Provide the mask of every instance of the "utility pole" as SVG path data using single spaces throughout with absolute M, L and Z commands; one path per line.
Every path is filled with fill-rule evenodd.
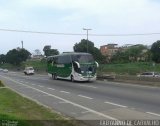
M 23 41 L 21 41 L 22 47 L 23 50 Z
M 91 29 L 84 28 L 82 29 L 87 31 L 87 54 L 88 52 L 88 31 L 91 30 L 93 29 Z

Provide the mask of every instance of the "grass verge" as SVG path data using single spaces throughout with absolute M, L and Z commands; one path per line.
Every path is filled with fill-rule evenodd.
M 132 63 L 116 64 L 101 64 L 99 68 L 98 69 L 98 73 L 105 73 L 112 74 L 110 73 L 121 75 L 134 75 L 144 72 L 151 71 L 160 72 L 160 64 L 157 64 L 153 65 L 153 63 L 149 62 L 135 62 L 137 63 Z
M 14 92 L 9 89 L 5 88 L 1 88 L 0 91 L 0 123 L 7 123 L 6 120 L 9 120 L 11 124 L 12 122 L 10 121 L 16 121 L 14 122 L 19 124 L 17 125 L 16 123 L 16 126 L 75 126 L 79 125 L 77 121 L 67 119 L 61 115 L 55 113 L 49 109 L 37 104 L 34 102 L 25 98 Z

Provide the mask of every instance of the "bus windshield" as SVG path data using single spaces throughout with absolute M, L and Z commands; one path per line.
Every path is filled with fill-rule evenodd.
M 94 62 L 93 56 L 89 54 L 80 54 L 78 55 L 72 55 L 72 61 L 76 61 L 80 63 L 89 63 Z

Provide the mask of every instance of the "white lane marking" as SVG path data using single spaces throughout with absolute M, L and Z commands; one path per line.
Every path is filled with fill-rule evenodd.
M 56 89 L 50 88 L 47 89 L 54 90 Z
M 92 98 L 87 96 L 81 95 L 77 95 L 80 97 L 86 98 L 89 99 L 94 99 Z
M 44 87 L 45 86 L 37 85 L 40 87 Z
M 38 81 L 39 79 L 43 80 L 47 80 L 48 82 L 48 79 L 43 79 L 39 78 Z M 36 80 L 38 78 L 33 78 Z
M 126 108 L 127 106 L 122 105 L 110 102 L 106 101 L 108 102 L 103 102 L 109 104 L 120 107 Z
M 146 112 L 147 114 L 156 115 L 154 116 L 159 116 L 160 118 L 160 114 L 155 113 L 151 112 Z
M 35 86 L 35 84 L 31 84 L 31 85 Z
M 30 87 L 23 87 L 20 89 L 26 88 L 26 89 Z
M 95 88 L 96 89 L 98 87 L 87 85 L 78 85 L 84 87 Z
M 70 101 L 55 95 L 51 94 L 48 93 L 41 90 L 35 88 L 28 85 L 23 84 L 12 79 L 8 77 L 5 77 L 1 75 L 0 76 L 7 79 L 20 85 L 27 86 L 25 87 L 30 87 L 32 89 L 42 93 L 47 94 L 47 95 L 58 99 L 69 103 L 80 108 L 84 109 L 93 113 L 100 116 L 104 117 L 108 119 L 115 120 L 119 120 L 115 118 L 110 116 L 97 111 L 84 106 Z
M 60 101 L 59 103 L 62 104 L 67 103 L 69 102 Z
M 61 93 L 65 93 L 70 94 L 70 92 L 64 91 L 60 91 Z

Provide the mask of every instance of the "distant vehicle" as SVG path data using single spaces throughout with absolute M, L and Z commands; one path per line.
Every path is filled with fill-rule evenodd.
M 8 69 L 3 69 L 3 71 L 4 73 L 8 73 Z
M 24 74 L 27 75 L 33 75 L 34 74 L 34 70 L 33 67 L 26 67 L 24 71 Z
M 156 72 L 145 72 L 139 75 L 137 76 L 140 77 L 160 77 L 160 73 Z
M 95 81 L 96 79 L 96 70 L 99 65 L 95 60 L 94 60 L 92 55 L 88 53 L 77 53 L 73 52 L 71 53 L 63 53 L 59 55 L 51 56 L 47 58 L 47 62 L 48 74 L 50 76 L 54 79 L 58 79 L 57 78 L 61 79 L 65 79 L 73 81 Z
M 3 72 L 3 70 L 4 69 L 0 68 L 0 72 Z

